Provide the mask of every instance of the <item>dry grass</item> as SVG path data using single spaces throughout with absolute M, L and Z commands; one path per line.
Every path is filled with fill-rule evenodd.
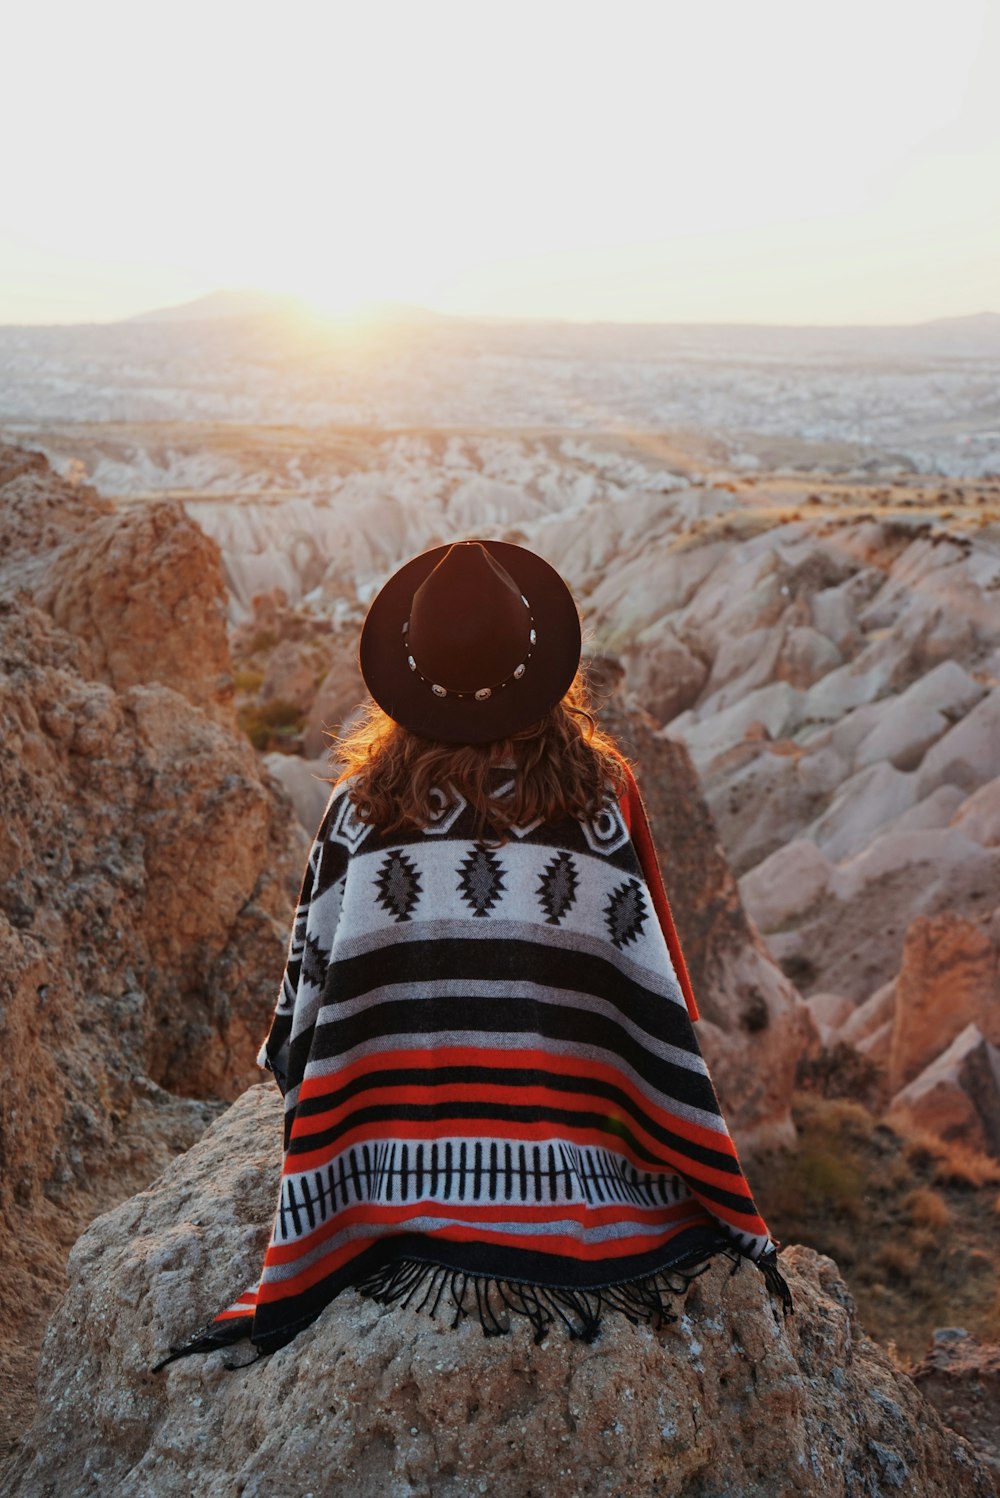
M 756 1197 L 773 1232 L 782 1243 L 801 1242 L 835 1258 L 858 1305 L 862 1324 L 884 1344 L 894 1342 L 903 1361 L 922 1357 L 936 1326 L 961 1325 L 985 1342 L 1000 1338 L 1000 1283 L 995 1245 L 1000 1203 L 994 1185 L 1000 1181 L 1000 1163 L 929 1135 L 902 1136 L 855 1102 L 800 1093 L 793 1100 L 800 1145 L 795 1152 L 772 1157 L 749 1170 Z
M 936 1160 L 933 1177 L 936 1183 L 947 1185 L 960 1189 L 978 1190 L 985 1186 L 1000 1184 L 1000 1163 L 981 1153 L 964 1145 L 953 1143 L 945 1146 L 945 1152 Z
M 253 701 L 246 703 L 238 709 L 238 719 L 240 727 L 257 749 L 265 752 L 274 749 L 289 749 L 301 736 L 304 726 L 303 714 L 297 705 L 279 699 L 263 704 Z
M 250 694 L 254 694 L 258 691 L 264 680 L 264 672 L 258 668 L 242 665 L 234 668 L 233 673 L 234 684 L 237 691 Z
M 940 1193 L 928 1187 L 919 1187 L 912 1191 L 903 1199 L 902 1206 L 915 1226 L 934 1229 L 942 1229 L 947 1227 L 952 1219 L 951 1211 Z

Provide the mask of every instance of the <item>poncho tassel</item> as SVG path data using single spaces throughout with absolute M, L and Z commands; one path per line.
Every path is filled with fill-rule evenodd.
M 381 1267 L 356 1285 L 358 1292 L 382 1305 L 408 1307 L 436 1316 L 446 1292 L 450 1292 L 449 1311 L 454 1310 L 451 1326 L 457 1326 L 464 1317 L 475 1313 L 486 1337 L 509 1334 L 513 1316 L 525 1317 L 533 1327 L 535 1344 L 540 1344 L 556 1320 L 563 1322 L 571 1338 L 591 1342 L 599 1335 L 602 1317 L 606 1311 L 617 1311 L 633 1324 L 647 1323 L 656 1327 L 678 1320 L 673 1304 L 709 1266 L 710 1259 L 694 1267 L 668 1269 L 641 1280 L 584 1291 L 567 1287 L 547 1287 L 471 1274 L 427 1262 L 405 1259 Z M 781 1298 L 787 1315 L 792 1303 L 786 1282 L 773 1264 L 760 1265 L 769 1289 Z M 744 1260 L 734 1254 L 734 1272 Z
M 756 1265 L 760 1270 L 770 1293 L 781 1301 L 785 1317 L 794 1311 L 792 1296 L 789 1286 L 778 1268 L 776 1251 L 758 1260 Z
M 231 1346 L 247 1336 L 247 1326 L 245 1322 L 240 1323 L 211 1323 L 205 1330 L 183 1345 L 171 1349 L 168 1355 L 153 1366 L 151 1372 L 158 1372 L 177 1360 L 198 1353 L 207 1353 Z M 235 1367 L 244 1365 L 231 1365 Z

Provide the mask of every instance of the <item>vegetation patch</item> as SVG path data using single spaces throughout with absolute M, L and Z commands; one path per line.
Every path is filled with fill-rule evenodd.
M 762 1158 L 749 1173 L 758 1203 L 776 1238 L 783 1244 L 802 1243 L 835 1258 L 856 1301 L 864 1327 L 906 1364 L 923 1356 L 936 1327 L 959 1325 L 983 1341 L 1000 1341 L 1000 1280 L 996 1249 L 1000 1162 L 927 1134 L 905 1135 L 883 1123 L 858 1102 L 801 1092 L 794 1095 L 793 1114 L 799 1134 L 798 1149 Z

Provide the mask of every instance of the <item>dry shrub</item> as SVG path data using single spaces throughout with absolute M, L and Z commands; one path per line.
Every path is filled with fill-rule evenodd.
M 1000 1162 L 966 1145 L 957 1142 L 941 1144 L 941 1152 L 934 1163 L 933 1179 L 936 1184 L 974 1190 L 986 1186 L 1000 1184 Z
M 235 668 L 233 672 L 233 679 L 236 690 L 245 693 L 256 693 L 263 683 L 264 673 L 256 668 L 243 665 Z
M 934 1229 L 944 1229 L 950 1224 L 952 1215 L 947 1203 L 939 1193 L 930 1188 L 921 1186 L 910 1192 L 903 1200 L 902 1206 L 915 1226 Z
M 889 1283 L 909 1283 L 917 1276 L 919 1269 L 919 1259 L 909 1246 L 901 1243 L 890 1242 L 883 1245 L 877 1254 L 875 1262 L 884 1272 Z
M 262 751 L 284 747 L 285 741 L 296 739 L 303 731 L 304 719 L 301 709 L 295 704 L 282 699 L 278 699 L 264 704 L 251 702 L 239 708 L 237 715 L 240 726 L 255 748 Z

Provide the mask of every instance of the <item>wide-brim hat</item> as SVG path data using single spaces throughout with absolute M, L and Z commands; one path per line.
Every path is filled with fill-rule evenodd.
M 451 743 L 478 743 L 507 738 L 541 719 L 566 694 L 578 668 L 581 651 L 580 619 L 571 592 L 556 570 L 530 550 L 504 541 L 471 540 L 434 548 L 410 560 L 387 581 L 371 605 L 360 638 L 360 670 L 373 699 L 392 719 L 421 736 Z

